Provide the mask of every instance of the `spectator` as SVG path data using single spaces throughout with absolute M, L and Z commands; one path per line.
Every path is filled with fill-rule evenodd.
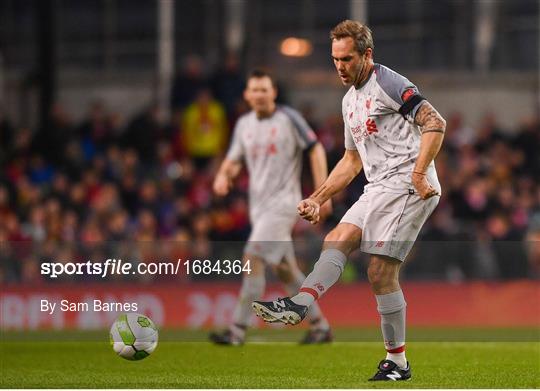
M 183 119 L 182 127 L 181 131 L 184 149 L 189 157 L 193 159 L 196 165 L 200 169 L 205 168 L 209 161 L 214 157 L 218 156 L 225 149 L 228 135 L 228 127 L 225 112 L 223 106 L 213 98 L 209 89 L 202 89 L 197 93 L 196 100 L 186 108 Z
M 159 110 L 157 106 L 151 106 L 136 117 L 129 123 L 125 132 L 122 137 L 124 146 L 133 148 L 137 153 L 141 160 L 147 164 L 151 164 L 154 160 L 156 156 L 156 150 L 157 141 L 163 136 L 164 130 L 159 121 Z
M 217 203 L 210 191 L 214 157 L 220 154 L 227 142 L 227 121 L 223 105 L 212 97 L 209 90 L 203 90 L 182 115 L 177 113 L 175 125 L 161 126 L 153 108 L 131 120 L 122 140 L 114 140 L 121 123 L 119 115 L 110 116 L 105 104 L 91 107 L 91 116 L 79 128 L 92 142 L 86 145 L 73 130 L 69 116 L 58 104 L 52 112 L 54 129 L 43 145 L 43 130 L 35 134 L 29 129 L 11 125 L 6 119 L 0 120 L 0 137 L 7 142 L 1 145 L 0 220 L 0 283 L 17 281 L 38 282 L 42 277 L 36 273 L 41 259 L 62 256 L 75 259 L 95 259 L 113 256 L 151 261 L 171 253 L 212 257 L 212 240 L 243 240 L 249 229 L 245 196 L 248 176 L 240 174 L 237 192 Z M 479 126 L 468 128 L 457 113 L 455 129 L 470 129 L 453 144 L 451 133 L 437 161 L 443 191 L 440 206 L 423 233 L 421 245 L 405 270 L 408 278 L 441 278 L 455 281 L 477 278 L 540 278 L 540 253 L 537 245 L 540 210 L 540 121 L 536 117 L 523 120 L 516 135 L 504 132 L 489 114 Z M 327 151 L 330 168 L 342 156 L 343 126 L 341 116 L 332 116 L 322 121 L 317 132 Z M 296 231 L 300 245 L 307 243 L 306 254 L 299 254 L 300 259 L 311 260 L 309 253 L 324 234 L 325 226 L 314 228 L 299 224 Z M 360 192 L 364 182 L 360 179 L 335 198 L 335 213 L 325 224 L 330 225 L 341 217 L 343 207 L 357 201 L 351 194 Z M 167 246 L 157 241 L 166 238 L 180 241 L 185 244 Z M 57 245 L 67 242 L 76 243 L 68 252 Z M 145 246 L 134 246 L 127 241 L 145 240 Z M 48 144 L 61 138 L 60 143 L 47 151 Z M 177 146 L 181 140 L 185 149 L 180 154 Z M 103 133 L 106 123 L 113 124 Z

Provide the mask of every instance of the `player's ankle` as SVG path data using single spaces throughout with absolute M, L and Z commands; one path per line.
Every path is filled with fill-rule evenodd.
M 386 360 L 390 360 L 397 364 L 396 365 L 402 369 L 405 369 L 407 366 L 407 361 L 404 350 L 403 352 L 397 353 L 391 353 L 387 352 Z
M 299 292 L 298 294 L 292 297 L 291 296 L 291 301 L 295 302 L 294 303 L 299 305 L 310 306 L 315 300 L 314 296 L 309 293 L 303 292 Z
M 319 318 L 313 319 L 310 322 L 310 329 L 315 330 L 329 330 L 330 328 L 329 324 L 326 318 L 322 317 L 317 317 Z
M 241 340 L 245 339 L 246 329 L 247 331 L 247 326 L 239 324 L 234 323 L 229 326 L 229 328 L 230 332 L 237 338 Z

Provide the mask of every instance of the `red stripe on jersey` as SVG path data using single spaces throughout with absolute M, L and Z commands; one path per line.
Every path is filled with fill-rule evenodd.
M 405 351 L 405 345 L 401 345 L 403 346 L 393 349 L 387 349 L 387 352 L 390 353 L 401 353 Z
M 315 299 L 316 301 L 319 297 L 317 291 L 311 288 L 308 288 L 304 287 L 300 289 L 300 292 L 304 292 L 312 295 Z

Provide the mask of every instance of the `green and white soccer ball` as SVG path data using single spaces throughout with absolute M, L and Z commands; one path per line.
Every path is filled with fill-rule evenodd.
M 115 352 L 120 356 L 128 360 L 140 360 L 147 357 L 154 351 L 157 346 L 158 340 L 158 333 L 157 328 L 152 320 L 146 316 L 140 314 L 130 313 L 121 315 L 113 324 L 110 331 L 110 342 Z

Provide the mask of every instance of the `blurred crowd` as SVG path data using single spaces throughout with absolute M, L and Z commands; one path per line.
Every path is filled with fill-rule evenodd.
M 244 171 L 227 199 L 215 199 L 211 190 L 213 177 L 226 150 L 235 121 L 248 109 L 242 98 L 244 78 L 235 59 L 231 57 L 210 78 L 201 73 L 201 65 L 196 58 L 189 59 L 183 72 L 175 77 L 171 99 L 172 117 L 165 123 L 157 107 L 150 106 L 131 119 L 124 119 L 101 102 L 94 102 L 83 122 L 75 123 L 60 102 L 53 106 L 48 122 L 37 129 L 21 127 L 0 115 L 0 283 L 36 283 L 44 280 L 39 271 L 40 261 L 49 260 L 68 262 L 121 257 L 151 261 L 211 256 L 214 241 L 244 241 L 250 229 L 246 196 L 248 177 Z M 436 163 L 443 191 L 439 206 L 424 228 L 404 271 L 407 278 L 444 280 L 536 278 L 540 275 L 540 124 L 538 119 L 523 120 L 516 131 L 510 132 L 499 127 L 491 113 L 473 128 L 464 124 L 459 112 L 447 116 L 448 126 L 445 141 Z M 361 175 L 344 191 L 334 198 L 334 215 L 316 228 L 300 221 L 295 229 L 295 238 L 299 244 L 319 242 L 361 193 L 366 179 Z M 325 147 L 331 168 L 343 154 L 343 125 L 339 114 L 317 123 L 313 117 L 313 106 L 299 107 Z M 344 276 L 347 281 L 364 279 L 365 258 L 358 253 L 357 262 L 350 262 Z M 320 248 L 310 245 L 315 251 L 299 252 L 300 265 L 309 271 Z M 304 195 L 313 190 L 307 165 L 303 173 Z

